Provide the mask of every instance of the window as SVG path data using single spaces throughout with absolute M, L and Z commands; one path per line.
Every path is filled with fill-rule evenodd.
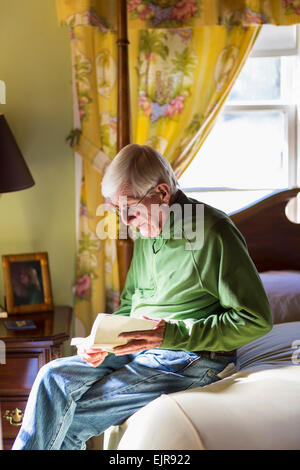
M 297 186 L 300 182 L 297 165 L 297 105 L 299 105 L 299 91 L 296 86 L 300 79 L 299 68 L 298 26 L 282 27 L 265 25 L 229 96 L 222 113 L 210 134 L 197 155 L 179 180 L 180 186 L 187 195 L 212 205 L 228 213 L 232 212 L 276 190 Z

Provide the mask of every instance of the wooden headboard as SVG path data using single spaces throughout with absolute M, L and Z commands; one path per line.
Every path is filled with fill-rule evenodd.
M 297 196 L 300 188 L 294 188 L 289 190 L 284 190 L 276 192 L 241 210 L 231 214 L 230 217 L 246 239 L 250 255 L 254 262 L 259 272 L 271 270 L 300 270 L 300 224 L 292 223 L 286 216 L 286 206 L 289 201 Z

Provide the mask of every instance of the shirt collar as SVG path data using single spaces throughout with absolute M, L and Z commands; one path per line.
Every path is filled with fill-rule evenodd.
M 161 233 L 156 237 L 153 240 L 152 248 L 154 253 L 156 254 L 166 242 L 167 240 L 173 238 L 175 232 L 177 227 L 182 228 L 182 223 L 183 209 L 178 215 L 171 211 L 169 216 L 167 220 L 162 229 Z M 170 208 L 174 204 L 179 204 L 183 208 L 185 204 L 190 204 L 191 202 L 185 194 L 179 189 L 178 189 L 172 202 Z
M 178 213 L 171 211 L 170 215 L 162 229 L 162 230 L 158 237 L 165 239 L 169 237 L 169 232 L 171 237 L 174 236 L 174 232 L 179 223 L 181 227 L 182 225 L 183 210 L 185 204 L 190 204 L 191 202 L 185 194 L 179 189 L 178 189 L 174 199 L 170 206 L 172 209 L 172 205 L 178 204 L 181 206 L 182 210 Z

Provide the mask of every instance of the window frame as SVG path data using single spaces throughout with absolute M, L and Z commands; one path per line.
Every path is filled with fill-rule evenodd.
M 281 111 L 286 115 L 287 133 L 288 159 L 288 187 L 297 186 L 297 113 L 297 106 L 294 104 L 272 104 L 234 105 L 229 104 L 224 109 L 224 114 L 237 113 L 242 113 L 246 112 L 248 113 L 260 111 L 260 112 Z M 259 190 L 270 189 L 274 190 L 277 188 L 259 187 L 257 188 L 250 188 L 254 190 Z M 249 188 L 238 188 L 240 190 L 244 189 L 246 190 Z M 233 189 L 238 189 L 236 188 L 230 188 Z
M 300 104 L 300 90 L 296 98 L 296 102 L 292 103 L 281 101 L 255 101 L 253 104 L 249 102 L 232 102 L 225 104 L 222 113 L 225 114 L 241 112 L 262 111 L 282 111 L 287 115 L 288 153 L 288 188 L 298 187 L 300 184 L 300 114 L 299 110 Z M 294 48 L 284 49 L 260 50 L 251 52 L 250 57 L 274 57 L 297 56 L 297 61 L 296 68 L 297 78 L 300 77 L 300 25 L 296 25 L 296 45 Z M 183 187 L 182 190 L 187 193 L 192 192 L 199 192 L 249 191 L 270 190 L 271 193 L 277 188 L 232 188 L 228 187 L 224 188 L 214 187 L 210 188 L 206 187 L 199 187 L 187 188 Z M 297 210 L 295 203 L 295 211 Z

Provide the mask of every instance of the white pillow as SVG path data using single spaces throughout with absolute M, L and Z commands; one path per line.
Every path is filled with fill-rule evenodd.
M 267 271 L 260 274 L 261 279 L 268 297 L 272 311 L 274 324 L 287 322 L 300 321 L 300 271 Z

